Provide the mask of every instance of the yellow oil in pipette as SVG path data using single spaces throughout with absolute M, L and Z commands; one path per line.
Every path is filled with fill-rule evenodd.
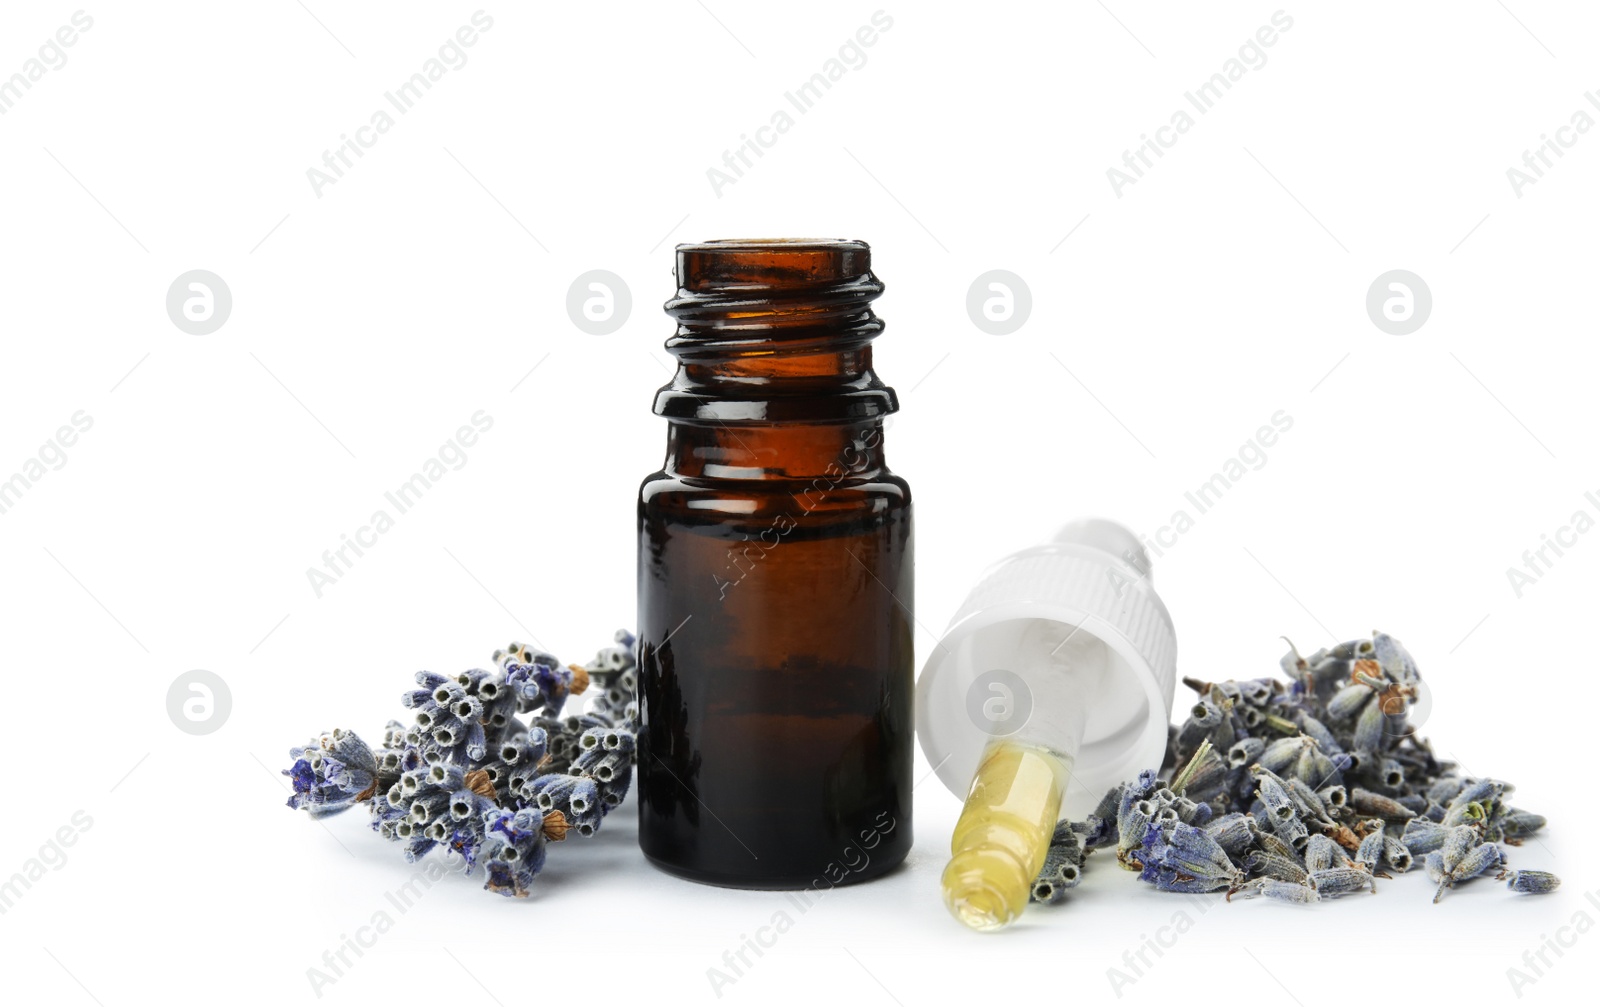
M 952 914 L 964 924 L 979 931 L 999 930 L 1013 922 L 1024 910 L 1034 882 L 1043 865 L 1058 818 L 1063 788 L 1070 770 L 1060 757 L 1045 748 L 997 739 L 987 746 L 952 837 L 952 857 L 941 879 L 945 901 Z

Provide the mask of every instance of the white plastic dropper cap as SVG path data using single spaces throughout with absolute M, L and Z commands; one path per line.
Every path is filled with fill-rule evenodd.
M 923 752 L 949 790 L 965 797 L 987 745 L 998 738 L 1043 747 L 1059 756 L 1070 774 L 1062 804 L 1062 817 L 1084 819 L 1110 788 L 1162 763 L 1174 697 L 1176 644 L 1172 620 L 1150 583 L 1150 559 L 1134 534 L 1116 522 L 1094 518 L 1071 522 L 1047 543 L 1013 554 L 993 566 L 968 596 L 925 665 L 917 687 L 917 724 Z

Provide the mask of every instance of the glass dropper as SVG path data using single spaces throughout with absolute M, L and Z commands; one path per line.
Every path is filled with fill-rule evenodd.
M 1112 522 L 1090 518 L 1067 525 L 1051 542 L 1003 559 L 974 587 L 926 666 L 918 685 L 918 727 L 923 751 L 949 789 L 966 797 L 942 880 L 945 903 L 957 920 L 978 931 L 1006 928 L 1022 914 L 1060 816 L 1084 817 L 1110 786 L 1161 762 L 1175 685 L 1175 640 L 1170 617 L 1151 587 L 1148 558 L 1132 532 Z

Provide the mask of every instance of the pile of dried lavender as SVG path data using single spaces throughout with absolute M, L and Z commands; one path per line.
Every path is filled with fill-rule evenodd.
M 1514 846 L 1545 825 L 1544 817 L 1509 806 L 1510 783 L 1463 775 L 1456 764 L 1440 761 L 1408 721 L 1421 681 L 1415 663 L 1398 641 L 1382 632 L 1302 658 L 1293 647 L 1280 663 L 1288 682 L 1273 678 L 1211 683 L 1183 680 L 1200 695 L 1184 725 L 1172 729 L 1164 765 L 1110 791 L 1086 822 L 1061 822 L 1032 895 L 1037 902 L 1057 903 L 1078 883 L 1087 853 L 1113 847 L 1118 864 L 1163 891 L 1260 894 L 1293 904 L 1376 888 L 1376 881 L 1421 863 L 1436 887 L 1435 902 L 1452 886 L 1498 869 L 1512 891 L 1537 894 L 1554 890 L 1560 880 L 1548 872 L 1505 870 L 1505 846 Z
M 615 645 L 602 649 L 587 666 L 562 666 L 556 658 L 516 643 L 494 654 L 495 670 L 475 669 L 453 677 L 418 671 L 416 688 L 403 694 L 402 703 L 417 712 L 410 727 L 391 720 L 375 752 L 355 733 L 337 729 L 289 751 L 295 763 L 285 772 L 294 787 L 288 805 L 319 819 L 365 803 L 381 836 L 404 843 L 404 856 L 413 863 L 436 848 L 459 859 L 461 870 L 470 877 L 481 863 L 487 876 L 485 887 L 502 895 L 524 897 L 545 860 L 547 842 L 563 840 L 569 830 L 592 836 L 607 811 L 621 803 L 631 783 L 636 721 L 634 636 L 619 630 Z M 567 699 L 594 686 L 605 690 L 582 716 L 561 717 Z

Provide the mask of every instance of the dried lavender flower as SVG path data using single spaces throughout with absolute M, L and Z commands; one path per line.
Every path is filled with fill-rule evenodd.
M 1410 870 L 1413 865 L 1413 854 L 1401 840 L 1386 836 L 1383 841 L 1384 853 L 1384 862 L 1392 869 L 1399 873 L 1404 873 Z
M 1381 821 L 1376 828 L 1368 832 L 1361 842 L 1352 859 L 1356 866 L 1370 874 L 1377 870 L 1384 854 L 1384 827 Z
M 1502 863 L 1502 856 L 1497 845 L 1490 843 L 1481 843 L 1471 846 L 1457 858 L 1451 859 L 1452 842 L 1448 840 L 1444 848 L 1428 855 L 1425 864 L 1430 879 L 1439 882 L 1433 901 L 1437 904 L 1446 889 L 1478 876 Z
M 378 761 L 364 741 L 353 732 L 336 729 L 290 751 L 294 764 L 282 773 L 291 779 L 292 793 L 287 803 L 289 807 L 306 810 L 313 818 L 326 817 L 344 811 L 355 804 L 369 799 L 380 785 Z
M 1211 821 L 1205 825 L 1205 831 L 1232 859 L 1242 855 L 1254 842 L 1254 835 L 1249 826 L 1247 816 L 1242 813 L 1234 812 Z
M 1451 830 L 1439 823 L 1426 819 L 1412 819 L 1406 823 L 1401 840 L 1413 857 L 1424 856 L 1437 850 L 1443 845 Z
M 1310 904 L 1319 901 L 1320 895 L 1316 889 L 1305 883 L 1285 881 L 1272 878 L 1261 878 L 1245 889 L 1275 900 L 1295 904 Z
M 334 731 L 292 752 L 290 805 L 320 818 L 365 803 L 380 836 L 401 843 L 405 857 L 412 862 L 440 849 L 470 875 L 485 868 L 487 890 L 524 898 L 545 861 L 547 843 L 564 839 L 569 830 L 591 836 L 607 811 L 621 803 L 631 783 L 634 748 L 636 641 L 632 633 L 618 631 L 613 645 L 602 649 L 588 666 L 562 665 L 554 657 L 518 643 L 493 653 L 494 667 L 448 676 L 426 671 L 415 674 L 416 687 L 402 694 L 402 704 L 414 711 L 412 724 L 390 721 L 376 753 L 351 732 Z M 565 701 L 593 685 L 606 690 L 583 716 L 561 717 Z M 531 727 L 517 717 L 538 715 Z
M 1070 822 L 1062 821 L 1056 827 L 1042 868 L 1034 884 L 1031 895 L 1032 901 L 1052 905 L 1064 899 L 1067 892 L 1079 884 L 1085 854 L 1084 837 Z
M 1309 883 L 1321 897 L 1337 896 L 1370 888 L 1375 893 L 1377 888 L 1372 874 L 1358 868 L 1343 868 L 1335 867 L 1309 873 Z
M 1416 661 L 1394 637 L 1376 631 L 1370 638 L 1350 640 L 1303 657 L 1292 643 L 1279 664 L 1286 680 L 1184 681 L 1198 696 L 1182 725 L 1171 728 L 1164 765 L 1110 791 L 1088 821 L 1078 825 L 1085 851 L 1115 844 L 1120 864 L 1161 890 L 1187 892 L 1223 890 L 1299 904 L 1376 886 L 1374 877 L 1404 874 L 1420 861 L 1442 896 L 1444 890 L 1503 866 L 1507 850 L 1546 825 L 1544 817 L 1507 805 L 1512 788 L 1502 781 L 1465 776 L 1457 766 L 1439 759 L 1407 718 L 1422 685 Z M 1500 872 L 1513 891 L 1544 892 L 1560 882 L 1544 872 Z M 1195 829 L 1209 844 L 1206 857 L 1197 857 L 1191 837 L 1179 828 Z M 1054 885 L 1041 892 L 1059 900 Z M 1211 857 L 1212 846 L 1229 866 Z
M 1500 872 L 1496 879 L 1506 880 L 1508 889 L 1514 892 L 1526 894 L 1544 894 L 1556 890 L 1560 884 L 1560 879 L 1553 873 L 1535 870 L 1513 870 Z
M 1304 855 L 1305 868 L 1309 871 L 1320 871 L 1348 863 L 1341 848 L 1324 834 L 1318 834 L 1310 836 Z

